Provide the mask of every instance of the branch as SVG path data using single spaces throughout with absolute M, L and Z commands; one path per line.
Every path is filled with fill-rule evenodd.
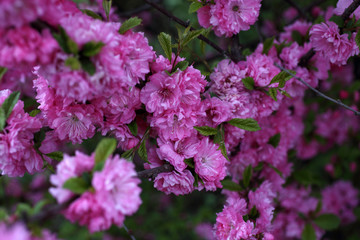
M 178 18 L 171 13 L 154 2 L 150 0 L 143 0 L 147 3 L 166 16 L 170 18 L 170 20 L 171 20 L 185 27 L 187 27 L 190 25 L 189 24 L 182 20 Z M 233 59 L 229 53 L 221 48 L 216 44 L 204 36 L 202 35 L 201 35 L 197 38 L 205 42 L 210 46 L 220 53 L 222 55 L 226 57 L 231 59 L 232 61 L 236 62 L 236 59 Z M 193 30 L 197 30 L 196 29 L 192 27 L 190 28 L 193 32 Z
M 162 166 L 151 169 L 144 170 L 140 172 L 137 173 L 138 177 L 141 178 L 155 178 L 159 173 L 166 172 L 170 172 L 174 170 L 174 168 L 171 164 L 167 163 L 163 165 Z
M 298 80 L 310 89 L 316 93 L 320 96 L 344 108 L 353 112 L 355 113 L 353 114 L 360 116 L 360 112 L 355 110 L 352 108 L 346 105 L 339 100 L 336 100 L 326 95 L 314 88 L 309 84 L 301 78 L 296 76 L 288 70 L 281 66 L 276 63 L 274 63 L 274 65 L 283 71 L 284 71 Z
M 347 8 L 345 10 L 341 16 L 344 21 L 348 19 L 353 12 L 360 6 L 360 0 L 354 0 L 351 5 Z

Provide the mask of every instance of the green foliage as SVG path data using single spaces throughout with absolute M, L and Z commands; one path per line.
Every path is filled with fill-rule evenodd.
M 216 135 L 218 131 L 217 129 L 207 126 L 203 126 L 199 127 L 200 126 L 195 126 L 194 129 L 196 129 L 201 135 L 206 136 Z
M 307 223 L 304 228 L 302 234 L 302 240 L 316 240 L 316 236 L 315 231 L 311 224 Z
M 97 147 L 95 151 L 95 163 L 98 163 L 106 161 L 106 159 L 108 159 L 110 155 L 112 155 L 116 148 L 117 144 L 115 139 L 109 138 L 105 138 L 101 140 Z
M 124 34 L 125 33 L 129 30 L 141 24 L 142 20 L 141 19 L 137 17 L 132 17 L 134 18 L 131 18 L 122 23 L 120 28 L 119 31 L 120 34 Z
M 52 152 L 47 154 L 44 154 L 54 160 L 59 161 L 61 161 L 63 158 L 63 153 L 59 151 L 54 151 L 56 152 Z
M 252 165 L 250 165 L 246 167 L 243 173 L 243 181 L 242 181 L 245 188 L 247 188 L 249 186 L 252 176 L 253 170 Z
M 137 136 L 138 132 L 138 128 L 137 124 L 135 120 L 134 120 L 129 124 L 127 125 L 130 131 L 133 135 L 133 136 Z
M 81 68 L 81 64 L 79 60 L 75 57 L 68 57 L 65 62 L 65 65 L 69 67 L 70 67 L 71 70 L 80 70 Z
M 195 12 L 203 6 L 202 3 L 198 2 L 192 2 L 189 7 L 189 13 L 193 13 Z
M 171 37 L 170 35 L 163 32 L 158 35 L 158 40 L 161 46 L 164 51 L 165 55 L 171 63 L 172 53 Z
M 86 9 L 82 9 L 81 11 L 87 15 L 95 19 L 102 20 L 102 17 L 96 13 L 90 10 Z
M 333 230 L 337 228 L 340 224 L 341 220 L 340 222 L 340 218 L 333 214 L 323 214 L 314 219 L 315 224 L 321 228 L 325 230 Z
M 2 131 L 4 129 L 6 122 L 10 115 L 13 109 L 18 101 L 20 96 L 20 92 L 13 92 L 5 99 L 0 108 L 0 131 Z
M 0 66 L 0 82 L 2 78 L 7 71 L 7 68 L 3 67 Z
M 103 6 L 103 8 L 107 17 L 108 22 L 109 20 L 109 16 L 111 8 L 112 2 L 112 0 L 103 0 L 102 4 Z
M 271 37 L 271 38 L 266 39 L 263 44 L 263 54 L 268 54 L 269 51 L 273 45 L 275 37 Z
M 244 189 L 238 184 L 229 179 L 225 179 L 221 181 L 222 186 L 224 187 L 222 188 L 228 190 L 233 191 L 243 191 Z
M 230 123 L 229 124 L 239 128 L 242 129 L 249 131 L 257 131 L 261 129 L 259 125 L 256 120 L 255 120 L 251 118 L 243 119 L 235 118 L 231 120 L 226 123 Z
M 277 146 L 278 146 L 281 139 L 281 135 L 282 134 L 278 133 L 276 134 L 269 139 L 268 144 L 272 145 L 275 149 Z
M 254 87 L 255 83 L 253 78 L 251 77 L 247 77 L 242 79 L 242 83 L 243 83 L 246 89 L 250 90 L 254 90 Z
M 76 194 L 81 194 L 88 190 L 89 186 L 88 185 L 84 179 L 80 177 L 69 178 L 63 185 L 63 188 L 67 189 Z
M 91 42 L 87 42 L 82 48 L 81 53 L 83 56 L 90 57 L 97 55 L 101 50 L 104 45 L 105 47 L 105 44 L 101 42 L 89 41 Z

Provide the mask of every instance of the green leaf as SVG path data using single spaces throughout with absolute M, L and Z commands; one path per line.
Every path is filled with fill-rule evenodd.
M 253 206 L 250 211 L 249 216 L 250 219 L 255 221 L 260 215 L 259 211 L 257 210 L 256 206 Z
M 244 189 L 238 184 L 229 179 L 225 179 L 221 181 L 222 186 L 224 187 L 222 188 L 228 190 L 233 191 L 243 191 Z
M 94 63 L 88 58 L 82 58 L 80 59 L 81 65 L 83 70 L 89 74 L 90 76 L 94 75 L 96 71 L 96 67 Z
M 158 40 L 161 46 L 164 51 L 165 54 L 169 61 L 171 62 L 172 54 L 171 37 L 170 35 L 163 32 L 161 32 L 158 36 Z
M 182 47 L 186 46 L 189 43 L 196 38 L 202 34 L 203 34 L 204 30 L 205 29 L 199 29 L 201 30 L 196 30 L 188 32 L 185 36 L 182 42 Z
M 285 86 L 285 82 L 291 79 L 292 78 L 294 77 L 288 73 L 284 71 L 281 71 L 280 73 L 275 76 L 274 76 L 269 85 L 273 84 L 274 83 L 279 83 L 279 87 L 282 88 Z M 295 75 L 297 73 L 294 71 L 290 70 L 288 71 Z
M 44 199 L 40 201 L 36 203 L 37 204 L 33 207 L 32 212 L 33 215 L 37 214 L 41 211 L 44 206 L 48 204 L 48 200 Z
M 281 135 L 282 134 L 278 133 L 276 134 L 269 139 L 268 144 L 272 145 L 275 149 L 277 146 L 278 146 L 281 139 Z
M 20 96 L 20 92 L 16 91 L 16 92 L 11 93 L 5 100 L 1 106 L 1 107 L 4 111 L 6 119 L 5 120 L 9 117 L 14 107 L 18 101 Z
M 249 131 L 257 131 L 261 129 L 259 125 L 256 120 L 252 119 L 253 118 L 249 118 L 243 119 L 235 118 L 227 122 L 229 123 L 229 124 L 239 128 L 242 129 Z
M 304 42 L 304 41 L 303 37 L 299 31 L 294 30 L 291 35 L 292 39 L 298 43 L 298 45 L 302 46 Z
M 7 68 L 3 67 L 0 67 L 0 82 L 2 78 L 7 71 Z
M 184 159 L 185 164 L 191 168 L 195 168 L 194 159 L 195 158 L 187 158 L 189 159 Z
M 333 22 L 335 23 L 340 27 L 338 28 L 342 28 L 344 25 L 344 21 L 342 17 L 337 15 L 334 15 L 328 20 Z
M 360 31 L 358 31 L 355 38 L 355 41 L 359 49 L 360 49 Z
M 146 146 L 146 141 L 147 137 L 145 137 L 142 141 L 140 145 L 138 151 L 138 155 L 139 153 L 140 158 L 148 163 L 149 163 L 148 160 L 148 158 Z
M 95 152 L 95 163 L 106 161 L 110 155 L 112 155 L 116 148 L 117 144 L 115 139 L 111 138 L 103 138 L 97 146 Z
M 263 169 L 264 165 L 263 161 L 262 163 L 261 161 L 257 166 L 252 169 L 255 171 L 261 171 Z
M 81 69 L 81 64 L 79 60 L 75 57 L 70 57 L 66 59 L 65 64 L 66 66 L 70 67 L 71 70 L 77 70 Z
M 283 178 L 283 175 L 281 171 L 277 168 L 271 164 L 268 164 L 268 166 L 274 170 L 279 176 Z
M 29 216 L 31 216 L 33 211 L 32 207 L 29 204 L 25 203 L 19 203 L 16 207 L 16 209 L 15 214 L 19 216 L 20 216 L 24 213 L 28 215 Z
M 302 234 L 302 240 L 316 240 L 316 236 L 315 231 L 311 224 L 307 223 L 304 228 Z
M 103 6 L 103 8 L 105 12 L 107 19 L 108 22 L 109 20 L 109 14 L 111 9 L 112 1 L 113 0 L 103 0 L 102 4 Z
M 218 131 L 217 129 L 207 126 L 199 126 L 201 127 L 195 126 L 194 129 L 196 129 L 201 135 L 206 136 L 216 135 Z
M 321 228 L 325 230 L 333 230 L 337 228 L 340 224 L 341 220 L 340 222 L 340 218 L 333 214 L 323 214 L 314 219 L 315 224 Z
M 322 207 L 322 202 L 323 201 L 319 200 L 316 207 L 315 212 L 315 213 L 319 213 L 321 211 Z
M 189 63 L 188 61 L 180 61 L 182 62 L 178 62 L 175 66 L 173 70 L 176 71 L 177 69 L 181 69 L 179 70 L 183 71 L 188 67 Z
M 219 144 L 219 148 L 223 156 L 229 161 L 230 161 L 229 156 L 228 158 L 226 147 L 224 142 L 222 140 Z
M 105 47 L 105 44 L 101 42 L 89 41 L 91 42 L 87 42 L 83 47 L 81 51 L 81 53 L 83 56 L 90 57 L 97 55 L 101 50 L 104 45 Z
M 252 53 L 252 52 L 249 48 L 245 48 L 242 52 L 242 55 L 246 57 L 247 56 L 251 55 Z
M 135 120 L 134 120 L 129 124 L 127 125 L 130 131 L 133 135 L 133 136 L 137 136 L 138 132 L 138 128 L 137 124 Z
M 38 148 L 40 147 L 42 142 L 45 138 L 46 135 L 45 132 L 44 128 L 41 128 L 40 131 L 36 132 L 34 135 L 34 137 L 35 147 Z
M 7 120 L 5 112 L 3 108 L 0 108 L 0 131 L 4 131 L 3 130 L 6 124 L 6 118 Z
M 243 173 L 243 183 L 245 188 L 247 188 L 249 185 L 251 180 L 253 169 L 252 170 L 252 165 L 250 165 L 246 167 Z
M 5 221 L 5 219 L 7 219 L 9 217 L 5 209 L 4 208 L 0 208 L 0 221 Z
M 45 155 L 51 158 L 52 159 L 53 159 L 57 161 L 61 161 L 63 158 L 63 153 L 59 151 L 54 151 L 56 152 L 53 152 L 46 154 Z
M 140 18 L 136 17 L 133 17 L 129 19 L 122 23 L 122 24 L 119 30 L 119 33 L 122 34 L 126 33 L 127 31 L 141 24 L 142 20 Z
M 273 45 L 275 37 L 270 37 L 272 38 L 268 38 L 264 41 L 263 46 L 263 52 L 261 53 L 265 54 L 268 54 L 269 51 Z
M 198 2 L 194 2 L 190 4 L 189 11 L 187 12 L 192 13 L 194 13 L 195 12 L 202 7 L 203 7 L 202 3 Z
M 284 90 L 278 89 L 282 95 L 283 95 L 289 98 L 292 98 L 289 93 Z
M 79 177 L 69 178 L 63 185 L 63 188 L 67 189 L 76 194 L 81 194 L 88 190 L 89 187 L 84 179 Z
M 251 90 L 255 89 L 254 88 L 255 83 L 253 78 L 251 77 L 248 77 L 244 78 L 241 80 L 246 89 Z
M 131 161 L 133 159 L 134 155 L 134 149 L 130 149 L 126 151 L 120 156 L 123 158 L 127 159 Z
M 97 19 L 102 20 L 102 17 L 96 13 L 90 10 L 86 9 L 82 9 L 81 11 L 85 14 L 93 18 L 93 19 Z
M 360 220 L 360 207 L 356 207 L 354 210 L 354 213 L 358 220 Z
M 31 117 L 35 117 L 37 115 L 41 112 L 39 109 L 36 109 L 32 110 L 29 114 Z
M 314 24 L 319 24 L 325 21 L 324 17 L 321 15 L 320 15 L 315 19 Z
M 275 101 L 277 101 L 277 89 L 275 88 L 269 88 L 269 91 L 268 92 L 271 98 Z

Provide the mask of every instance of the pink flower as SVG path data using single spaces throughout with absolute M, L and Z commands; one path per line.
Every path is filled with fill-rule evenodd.
M 358 195 L 359 191 L 349 182 L 345 181 L 338 181 L 332 185 L 325 188 L 322 192 L 322 200 L 323 205 L 322 212 L 325 213 L 330 213 L 335 214 L 339 216 L 343 224 L 347 224 L 352 222 L 356 220 L 356 218 L 353 212 L 354 208 L 359 204 L 359 200 Z
M 252 236 L 252 232 L 254 225 L 249 219 L 246 223 L 243 219 L 243 215 L 247 214 L 247 208 L 246 210 L 247 205 L 245 199 L 234 199 L 229 201 L 228 201 L 227 205 L 224 206 L 223 211 L 217 214 L 216 223 L 214 227 L 216 238 L 220 240 L 225 240 L 229 239 L 233 240 L 238 239 L 248 239 Z
M 158 137 L 158 141 L 159 149 L 157 149 L 158 154 L 160 158 L 167 161 L 173 165 L 177 171 L 181 172 L 184 171 L 187 166 L 184 161 L 186 159 L 192 158 L 197 153 L 198 145 L 199 145 L 197 137 L 190 137 L 174 142 L 160 140 L 162 139 Z
M 327 22 L 325 23 L 317 24 L 312 27 L 310 31 L 310 41 L 316 51 L 320 51 L 330 62 L 339 65 L 345 65 L 348 59 L 352 56 L 359 54 L 359 50 L 355 42 L 355 32 L 349 40 L 347 33 L 340 35 L 339 29 L 337 25 L 333 22 Z
M 91 233 L 98 231 L 107 230 L 112 225 L 111 219 L 109 219 L 105 209 L 101 206 L 94 193 L 86 192 L 80 196 L 80 197 L 70 204 L 70 206 L 66 209 L 64 214 L 66 218 L 73 222 L 79 222 L 79 224 L 83 226 L 87 226 L 87 227 Z M 123 220 L 124 220 L 124 216 L 122 215 L 117 216 Z
M 176 108 L 178 106 L 181 95 L 179 87 L 179 73 L 175 73 L 173 76 L 168 76 L 165 72 L 161 72 L 153 75 L 150 77 L 150 81 L 146 85 L 141 91 L 140 98 L 145 105 L 148 112 L 155 112 L 155 114 L 161 114 L 164 110 Z
M 140 194 L 141 190 L 138 185 L 140 181 L 136 176 L 135 167 L 133 163 L 129 162 L 124 159 L 120 159 L 118 155 L 117 155 L 112 158 L 107 159 L 104 167 L 101 172 L 95 172 L 93 177 L 92 184 L 95 189 L 95 196 L 99 204 L 105 211 L 108 219 L 110 219 L 120 227 L 123 225 L 124 217 L 126 215 L 131 215 L 137 211 L 141 203 Z
M 195 166 L 195 171 L 203 181 L 207 182 L 211 182 L 218 183 L 226 176 L 226 169 L 225 165 L 227 160 L 225 158 L 222 154 L 220 150 L 218 150 L 219 147 L 213 143 L 209 142 L 209 138 L 203 138 L 200 143 L 197 154 L 194 156 Z
M 55 187 L 50 188 L 49 191 L 57 200 L 60 203 L 66 202 L 68 200 L 73 196 L 73 193 L 69 190 L 63 188 L 63 184 L 69 179 L 74 177 L 78 177 L 82 175 L 82 173 L 92 170 L 94 163 L 94 156 L 88 156 L 76 150 L 75 155 L 72 157 L 65 154 L 63 160 L 57 165 L 56 174 L 50 176 L 50 181 Z
M 217 0 L 214 5 L 206 6 L 199 10 L 199 22 L 203 27 L 207 28 L 210 26 L 212 26 L 216 35 L 218 36 L 225 35 L 226 37 L 230 37 L 233 35 L 238 33 L 243 30 L 248 30 L 251 25 L 255 23 L 259 15 L 261 4 L 260 5 L 261 0 Z
M 102 120 L 100 116 L 96 115 L 98 114 L 93 106 L 89 105 L 76 105 L 78 106 L 73 106 L 62 109 L 57 115 L 51 123 L 50 127 L 54 129 L 58 135 L 60 140 L 69 140 L 75 143 L 81 143 L 83 139 L 87 139 L 92 137 L 95 133 L 95 124 L 92 120 Z
M 4 129 L 0 134 L 0 171 L 5 175 L 12 177 L 19 176 L 23 176 L 25 172 L 32 174 L 42 170 L 43 165 L 43 161 L 40 156 L 36 151 L 34 147 L 34 133 L 38 132 L 42 126 L 41 122 L 36 118 L 28 116 L 30 115 L 24 112 L 24 104 L 20 99 L 14 107 L 9 117 L 6 122 L 7 124 Z M 2 104 L 7 97 L 12 93 L 8 90 L 2 90 L 0 93 L 0 103 Z
M 17 223 L 11 226 L 6 226 L 6 224 L 4 223 L 0 223 L 0 235 L 2 239 L 11 240 L 31 240 L 31 235 L 30 233 L 22 223 Z
M 154 187 L 160 191 L 165 192 L 163 193 L 168 194 L 172 193 L 176 195 L 183 195 L 191 193 L 194 189 L 193 185 L 195 180 L 193 176 L 189 170 L 185 170 L 182 172 L 178 172 L 174 171 L 166 173 L 161 173 L 157 175 L 154 181 Z

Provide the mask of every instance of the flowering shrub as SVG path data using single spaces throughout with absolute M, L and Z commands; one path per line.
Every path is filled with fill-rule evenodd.
M 357 71 L 360 42 L 360 0 L 325 1 L 320 5 L 296 1 L 226 0 L 156 1 L 146 0 L 125 1 L 61 0 L 0 0 L 0 181 L 4 187 L 0 192 L 0 235 L 7 239 L 164 239 L 274 240 L 359 239 L 360 210 L 359 205 L 359 177 L 360 84 Z M 176 31 L 169 19 L 179 24 Z M 184 23 L 177 15 L 191 20 Z

